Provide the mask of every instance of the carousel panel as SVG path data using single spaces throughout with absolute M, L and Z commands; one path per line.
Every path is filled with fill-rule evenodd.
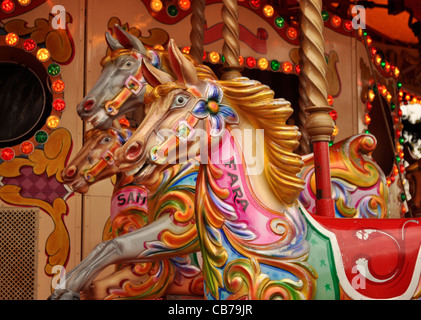
M 2 219 L 15 222 L 11 237 L 1 239 L 3 253 L 1 271 L 2 288 L 7 294 L 1 295 L 1 299 L 45 299 L 51 294 L 52 286 L 60 282 L 59 276 L 80 261 L 81 235 L 81 198 L 77 196 L 62 182 L 61 171 L 72 154 L 72 148 L 79 148 L 82 142 L 83 124 L 75 117 L 74 108 L 83 95 L 84 29 L 84 1 L 61 1 L 60 5 L 42 0 L 34 0 L 24 5 L 17 1 L 11 1 L 14 10 L 3 9 L 0 13 L 0 67 L 2 71 L 0 96 L 2 128 L 11 128 L 2 132 L 0 168 L 1 183 L 0 190 Z M 20 275 L 22 280 L 33 279 L 33 286 L 27 286 L 10 278 L 7 272 L 13 264 L 15 248 L 27 252 L 21 256 L 28 257 L 28 272 Z M 19 228 L 29 223 L 27 243 L 21 243 Z M 14 270 L 20 270 L 17 263 Z M 20 295 L 16 296 L 14 291 L 18 291 Z M 27 222 L 33 216 L 34 221 Z

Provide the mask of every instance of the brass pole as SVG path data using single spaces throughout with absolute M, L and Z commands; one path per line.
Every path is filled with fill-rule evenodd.
M 224 24 L 222 32 L 223 34 L 224 42 L 222 50 L 225 60 L 224 65 L 222 69 L 222 80 L 227 80 L 239 77 L 242 77 L 241 72 L 242 68 L 239 62 L 240 50 L 239 35 L 238 10 L 238 5 L 236 0 L 223 0 L 223 6 L 221 14 Z
M 205 0 L 193 0 L 192 3 L 191 29 L 190 38 L 191 45 L 190 54 L 198 63 L 202 63 L 204 50 L 203 44 L 204 40 L 205 10 Z
M 300 66 L 301 70 L 300 75 L 300 86 L 299 90 L 301 103 L 305 104 L 304 106 L 305 110 L 308 114 L 305 125 L 306 130 L 313 145 L 316 182 L 316 214 L 331 217 L 335 216 L 331 191 L 331 186 L 329 152 L 329 144 L 334 128 L 334 121 L 328 113 L 334 109 L 327 102 L 328 88 L 326 77 L 326 63 L 324 51 L 323 20 L 321 15 L 322 7 L 322 0 L 300 0 Z

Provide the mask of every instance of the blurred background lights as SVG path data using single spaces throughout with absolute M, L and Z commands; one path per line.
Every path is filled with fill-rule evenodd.
M 263 9 L 263 12 L 266 17 L 272 17 L 274 13 L 274 8 L 270 5 L 265 5 Z
M 61 80 L 57 80 L 53 82 L 52 87 L 53 91 L 57 93 L 62 93 L 64 91 L 65 87 L 65 85 L 63 81 Z
M 49 60 L 50 58 L 50 54 L 49 50 L 45 48 L 42 48 L 37 51 L 37 59 L 42 62 L 45 62 Z
M 23 47 L 25 51 L 30 52 L 34 50 L 35 50 L 36 46 L 37 46 L 35 41 L 32 39 L 26 39 L 23 44 Z
M 32 153 L 34 149 L 34 146 L 32 142 L 28 141 L 24 142 L 23 142 L 20 147 L 22 153 L 26 155 L 28 155 Z
M 152 11 L 156 12 L 160 12 L 162 10 L 163 6 L 162 1 L 160 0 L 152 0 L 150 4 L 150 6 L 152 10 Z
M 180 8 L 185 11 L 189 10 L 191 6 L 191 4 L 190 0 L 179 0 L 178 3 Z
M 47 120 L 46 124 L 49 129 L 53 130 L 59 127 L 60 123 L 60 119 L 56 116 L 50 116 Z
M 22 6 L 26 6 L 30 4 L 32 0 L 18 0 L 18 3 Z
M 7 13 L 11 13 L 15 8 L 15 5 L 13 1 L 9 0 L 3 0 L 1 4 L 1 8 L 3 12 Z
M 13 149 L 9 147 L 5 148 L 1 151 L 1 156 L 4 161 L 12 161 L 14 158 L 15 157 L 15 153 Z
M 16 46 L 19 41 L 19 37 L 14 33 L 9 33 L 8 35 L 7 33 L 5 40 L 7 45 L 12 46 Z

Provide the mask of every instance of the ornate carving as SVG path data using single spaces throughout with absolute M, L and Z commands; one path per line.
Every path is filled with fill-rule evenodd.
M 321 15 L 322 6 L 322 2 L 318 0 L 305 0 L 300 2 L 300 6 L 302 14 L 300 28 L 300 39 L 301 41 L 300 54 L 301 67 L 299 92 L 300 98 L 299 104 L 304 116 L 306 112 L 310 114 L 306 119 L 301 119 L 305 124 L 306 129 L 312 141 L 329 141 L 334 128 L 333 121 L 328 113 L 332 110 L 327 101 L 328 91 L 326 77 L 326 63 L 324 51 L 323 22 Z

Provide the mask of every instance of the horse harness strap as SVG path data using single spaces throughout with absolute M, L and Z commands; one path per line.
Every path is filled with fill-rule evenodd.
M 118 132 L 113 132 L 113 135 L 116 136 L 115 143 L 114 141 L 113 145 L 102 154 L 100 160 L 99 160 L 89 169 L 84 172 L 84 177 L 87 182 L 93 182 L 97 176 L 102 170 L 108 166 L 112 166 L 114 163 L 114 152 L 125 143 L 121 143 L 121 140 Z
M 114 99 L 106 102 L 104 107 L 106 112 L 110 115 L 113 116 L 117 115 L 118 111 L 121 107 L 128 99 L 131 95 L 139 95 L 144 86 L 142 82 L 143 76 L 141 69 L 141 63 L 138 69 L 135 74 L 136 75 L 131 75 L 126 79 L 124 88 L 120 92 Z M 129 54 L 136 58 L 139 61 L 143 55 L 137 52 L 132 50 L 131 51 L 123 50 L 120 55 Z M 114 58 L 110 58 L 111 60 Z
M 178 146 L 181 140 L 186 142 L 190 140 L 194 136 L 195 130 L 194 128 L 197 124 L 199 120 L 198 118 L 191 114 L 190 113 L 187 119 L 179 121 L 172 129 L 173 134 L 162 143 L 158 145 L 153 147 L 150 152 L 150 157 L 152 161 L 157 164 L 164 164 L 168 155 L 168 150 L 169 150 Z

